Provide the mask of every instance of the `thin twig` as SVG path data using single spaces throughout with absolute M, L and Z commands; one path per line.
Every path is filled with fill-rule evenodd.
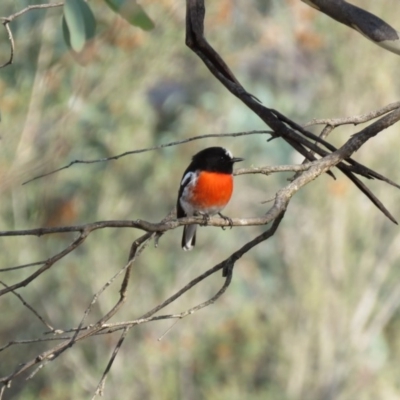
M 82 244 L 85 240 L 89 233 L 89 232 L 84 229 L 76 240 L 75 240 L 66 248 L 52 257 L 47 260 L 43 266 L 26 278 L 19 282 L 8 287 L 4 289 L 0 290 L 0 296 L 10 292 L 21 287 L 26 286 L 40 275 L 53 266 L 55 263 L 68 254 L 73 251 Z
M 108 374 L 119 351 L 123 343 L 130 328 L 126 327 L 123 331 L 119 340 L 115 348 L 105 370 L 99 383 L 97 387 L 94 395 L 91 400 L 94 400 L 97 395 L 103 396 L 104 392 L 105 381 Z
M 0 69 L 5 67 L 13 63 L 15 49 L 15 45 L 12 32 L 8 22 L 4 21 L 3 22 L 3 26 L 4 26 L 6 30 L 8 35 L 8 39 L 10 43 L 10 56 L 8 60 L 4 64 L 0 65 Z M 1 399 L 1 395 L 0 397 Z
M 291 172 L 304 171 L 309 169 L 313 165 L 318 161 L 308 162 L 303 164 L 295 165 L 290 165 L 268 166 L 263 167 L 241 168 L 234 171 L 234 175 L 236 176 L 248 174 L 259 174 L 270 175 L 271 173 L 286 172 Z
M 320 138 L 325 140 L 334 128 L 335 127 L 329 126 L 331 125 L 326 125 L 323 129 L 319 136 Z M 293 180 L 297 178 L 302 172 L 303 171 L 299 171 L 295 173 L 292 178 L 289 178 L 289 180 Z M 304 158 L 302 165 L 306 165 L 310 162 L 308 162 L 308 158 Z M 311 151 L 311 155 L 315 155 L 315 151 Z M 318 146 L 318 143 L 315 143 L 316 146 Z M 336 179 L 336 178 L 333 174 L 334 179 Z
M 299 177 L 284 188 L 278 191 L 273 206 L 262 219 L 266 223 L 273 220 L 278 224 L 280 217 L 286 208 L 292 196 L 304 186 L 348 157 L 356 151 L 368 140 L 400 119 L 400 110 L 396 110 L 351 137 L 346 144 L 336 151 L 319 160 Z M 250 242 L 234 253 L 226 260 L 207 271 L 180 290 L 174 295 L 142 316 L 141 319 L 152 317 L 160 310 L 170 304 L 196 284 L 222 268 L 227 276 L 224 285 L 213 298 L 185 312 L 190 313 L 210 304 L 224 292 L 231 279 L 232 268 L 235 262 L 252 247 L 258 244 L 260 240 L 265 240 L 264 235 L 268 234 L 268 231 L 258 237 L 253 244 Z M 8 384 L 14 377 L 46 359 L 54 359 L 73 344 L 68 340 L 42 353 L 19 367 L 9 375 L 0 378 L 0 382 Z M 79 334 L 73 342 L 74 343 L 97 334 L 104 330 L 104 323 L 114 314 L 122 300 L 120 300 L 114 308 L 109 312 L 92 328 L 85 331 L 81 328 Z M 163 229 L 172 229 L 170 224 L 175 224 L 175 227 L 183 223 L 183 219 L 162 223 Z M 81 235 L 100 228 L 101 223 L 87 226 Z M 157 231 L 154 224 L 150 224 L 148 233 Z M 143 227 L 147 224 L 142 221 L 135 222 Z M 112 332 L 114 328 L 108 328 L 108 332 Z M 199 223 L 195 218 L 193 222 Z M 45 233 L 42 229 L 41 234 Z
M 11 22 L 15 19 L 24 14 L 32 10 L 41 9 L 45 9 L 57 7 L 60 7 L 64 5 L 64 2 L 60 2 L 58 3 L 40 4 L 27 6 L 27 7 L 15 13 L 10 15 L 11 16 L 1 18 L 2 21 L 7 23 Z
M 154 233 L 147 233 L 140 238 L 135 241 L 131 248 L 128 262 L 125 266 L 106 282 L 103 286 L 93 297 L 92 301 L 86 309 L 77 330 L 75 334 L 71 340 L 71 344 L 74 342 L 80 331 L 87 317 L 91 311 L 93 306 L 101 295 L 121 274 L 125 272 L 125 276 L 123 281 L 121 285 L 120 294 L 120 298 L 117 304 L 113 307 L 112 312 L 107 313 L 105 317 L 104 317 L 94 325 L 94 328 L 103 324 L 105 319 L 109 319 L 117 311 L 116 307 L 122 305 L 123 301 L 125 300 L 129 277 L 130 269 L 137 256 L 141 253 L 138 251 L 140 247 L 146 244 L 150 240 Z
M 21 301 L 23 305 L 29 309 L 49 330 L 50 328 L 50 331 L 54 331 L 54 328 L 42 318 L 38 312 L 31 306 L 27 303 L 21 295 L 13 290 L 11 292 Z M 2 281 L 0 281 L 0 285 L 1 283 L 4 287 L 8 288 L 9 286 Z
M 176 326 L 181 318 L 178 317 L 176 317 L 180 319 L 178 319 L 171 324 L 163 333 L 157 340 L 158 341 L 164 340 L 162 339 Z
M 268 126 L 274 131 L 273 136 L 282 138 L 293 148 L 310 161 L 315 161 L 316 157 L 311 151 L 323 157 L 328 157 L 329 152 L 317 146 L 313 141 L 320 143 L 333 154 L 338 150 L 331 144 L 305 129 L 281 113 L 259 103 L 240 83 L 219 54 L 208 42 L 204 34 L 205 4 L 204 0 L 187 0 L 186 27 L 186 44 L 204 63 L 209 70 L 221 84 L 255 113 Z M 348 177 L 361 192 L 365 194 L 378 209 L 393 222 L 396 221 L 386 208 L 372 192 L 355 174 L 370 178 L 376 178 L 392 184 L 396 185 L 385 177 L 366 167 L 354 161 L 349 156 L 334 165 Z M 330 174 L 330 168 L 325 171 Z
M 346 117 L 335 118 L 325 119 L 313 119 L 305 124 L 304 127 L 307 127 L 315 125 L 319 125 L 323 124 L 334 128 L 343 125 L 349 124 L 356 125 L 367 122 L 397 109 L 400 107 L 400 102 L 395 102 L 387 105 L 379 109 L 368 112 L 367 113 L 354 116 Z
M 273 236 L 284 216 L 284 212 L 277 216 L 272 226 L 266 231 L 247 243 L 225 260 L 215 266 L 191 281 L 187 285 L 160 304 L 136 320 L 119 323 L 104 324 L 102 329 L 107 329 L 108 333 L 114 332 L 118 330 L 147 322 L 165 319 L 181 319 L 198 311 L 212 304 L 221 297 L 231 283 L 233 267 L 240 258 L 254 247 Z M 156 316 L 152 316 L 157 312 L 164 308 L 200 282 L 222 269 L 225 279 L 224 284 L 216 294 L 208 300 L 201 303 L 178 314 Z
M 1 347 L 0 348 L 0 352 L 1 352 L 10 347 L 14 345 L 29 344 L 42 342 L 57 341 L 64 340 L 68 340 L 71 338 L 68 336 L 59 336 L 55 337 L 48 337 L 31 339 L 21 340 L 16 340 L 8 342 L 7 344 Z M 48 333 L 55 333 L 52 331 Z
M 99 159 L 87 160 L 75 160 L 66 165 L 54 170 L 44 174 L 39 175 L 22 183 L 24 185 L 41 178 L 46 177 L 61 171 L 67 169 L 76 164 L 90 164 L 103 162 L 107 162 L 113 160 L 117 160 L 120 158 L 130 155 L 142 153 L 156 150 L 164 148 L 178 145 L 190 142 L 207 138 L 228 137 L 237 137 L 256 134 L 272 134 L 273 132 L 266 130 L 255 130 L 251 131 L 233 133 L 213 134 L 201 135 L 192 137 L 187 139 L 176 141 L 171 142 L 157 146 L 141 149 L 129 151 L 113 156 Z
M 6 385 L 2 385 L 2 387 L 0 389 L 0 400 L 2 400 L 4 392 L 6 388 Z
M 26 380 L 30 380 L 44 367 L 52 360 L 49 359 L 45 359 L 27 376 Z
M 73 336 L 70 340 L 59 345 L 50 351 L 41 354 L 36 362 L 32 360 L 30 366 L 32 366 L 44 360 L 54 360 L 69 348 L 73 346 L 76 342 L 92 336 L 99 332 L 102 328 L 102 325 L 108 320 L 113 317 L 122 306 L 125 303 L 129 277 L 132 264 L 143 248 L 154 235 L 153 233 L 147 233 L 138 239 L 132 244 L 128 264 L 120 272 L 125 271 L 124 279 L 121 285 L 120 294 L 120 298 L 111 310 L 103 316 L 100 320 L 96 322 L 90 330 L 81 333 L 81 327 L 93 304 L 93 301 L 88 307 L 85 312 L 79 327 Z M 110 283 L 106 283 L 105 287 L 100 290 L 100 293 L 97 297 L 102 293 L 120 273 L 113 277 Z M 19 374 L 22 370 L 17 370 Z M 26 369 L 26 365 L 24 365 L 24 369 Z
M 62 2 L 58 3 L 50 4 L 45 4 L 31 5 L 7 17 L 1 17 L 0 19 L 8 34 L 8 39 L 10 43 L 10 56 L 7 62 L 1 65 L 0 64 L 0 69 L 5 67 L 13 63 L 15 50 L 15 44 L 11 28 L 10 27 L 10 23 L 17 18 L 22 15 L 32 10 L 39 9 L 46 9 L 50 8 L 63 6 L 65 4 Z
M 3 268 L 0 269 L 0 273 L 3 272 L 7 272 L 30 267 L 44 264 L 46 261 L 45 259 L 44 261 L 40 261 L 27 264 L 17 266 L 13 267 Z
M 131 266 L 135 259 L 149 242 L 151 238 L 182 225 L 200 222 L 201 218 L 168 219 L 156 224 L 145 221 L 103 221 L 77 226 L 0 232 L 0 236 L 44 235 L 59 232 L 79 232 L 80 236 L 62 252 L 44 262 L 44 266 L 26 279 L 6 289 L 12 290 L 27 285 L 64 256 L 77 248 L 90 233 L 98 229 L 129 227 L 143 230 L 148 232 L 132 244 L 127 265 L 98 291 L 85 311 L 81 322 L 72 335 L 63 338 L 63 342 L 45 351 L 16 368 L 14 372 L 0 379 L 4 385 L 9 385 L 12 379 L 31 368 L 37 366 L 30 376 L 36 374 L 48 361 L 53 360 L 77 342 L 97 335 L 111 333 L 117 330 L 124 330 L 98 386 L 99 394 L 103 390 L 105 379 L 123 342 L 129 328 L 142 323 L 164 319 L 181 319 L 215 302 L 226 291 L 232 280 L 233 268 L 237 260 L 257 245 L 274 234 L 293 195 L 297 193 L 302 187 L 337 165 L 390 219 L 395 220 L 372 193 L 353 174 L 358 173 L 364 176 L 378 178 L 390 183 L 388 179 L 350 159 L 351 155 L 356 151 L 368 140 L 400 119 L 399 109 L 392 110 L 392 112 L 351 137 L 339 150 L 304 129 L 277 112 L 260 105 L 240 84 L 228 66 L 214 49 L 205 41 L 203 27 L 204 13 L 202 9 L 204 2 L 200 0 L 187 0 L 188 7 L 187 30 L 187 42 L 202 59 L 210 70 L 230 91 L 247 105 L 271 127 L 274 132 L 256 131 L 281 137 L 312 162 L 303 166 L 296 166 L 296 171 L 304 171 L 304 173 L 276 194 L 274 204 L 265 216 L 254 218 L 238 218 L 233 220 L 234 226 L 263 225 L 273 221 L 272 227 L 243 246 L 226 259 L 196 278 L 169 298 L 135 320 L 119 323 L 106 323 L 122 306 L 126 300 Z M 221 269 L 225 278 L 223 285 L 213 297 L 197 305 L 178 314 L 166 315 L 154 315 L 173 302 L 193 287 Z M 98 298 L 124 270 L 125 275 L 120 288 L 120 296 L 113 308 L 92 325 L 82 326 Z M 75 163 L 91 163 L 112 160 L 128 155 L 183 143 L 207 137 L 238 136 L 251 133 L 241 133 L 237 134 L 205 135 L 151 148 L 129 152 L 107 159 L 83 161 L 77 160 L 62 168 L 48 174 L 67 168 Z M 268 167 L 253 169 L 244 169 L 236 171 L 237 175 L 248 173 L 267 173 Z M 209 224 L 213 226 L 227 226 L 229 223 L 219 218 L 212 218 Z M 60 340 L 60 336 L 43 340 Z M 322 144 L 327 150 L 318 147 L 317 143 Z M 312 151 L 322 158 L 317 160 Z M 0 395 L 5 391 L 3 385 Z

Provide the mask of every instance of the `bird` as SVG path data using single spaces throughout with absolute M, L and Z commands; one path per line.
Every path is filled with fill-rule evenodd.
M 225 148 L 221 147 L 209 147 L 202 150 L 193 156 L 191 162 L 185 171 L 181 180 L 178 194 L 177 205 L 177 218 L 201 215 L 207 221 L 211 215 L 219 214 L 223 218 L 231 221 L 230 218 L 224 216 L 220 213 L 230 200 L 233 190 L 233 164 L 244 160 L 243 158 L 233 157 L 231 152 Z M 197 225 L 184 225 L 181 245 L 183 250 L 187 251 L 192 250 L 196 242 L 196 233 Z

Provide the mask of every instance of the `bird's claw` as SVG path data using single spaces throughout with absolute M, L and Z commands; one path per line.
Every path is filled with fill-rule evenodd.
M 202 216 L 203 220 L 203 222 L 199 225 L 203 226 L 207 226 L 209 221 L 210 221 L 210 215 L 206 213 L 199 213 L 196 215 L 201 216 Z
M 219 216 L 223 219 L 229 223 L 230 228 L 231 230 L 233 226 L 233 222 L 231 218 L 226 216 L 221 213 L 218 213 Z M 222 229 L 225 230 L 225 226 L 222 226 Z

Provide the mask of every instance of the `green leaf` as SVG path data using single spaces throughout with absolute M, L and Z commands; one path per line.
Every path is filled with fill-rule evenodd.
M 125 1 L 126 0 L 105 0 L 108 5 L 113 11 L 118 13 L 118 10 L 124 5 Z
M 94 37 L 96 29 L 96 22 L 93 14 L 87 3 L 83 0 L 65 0 L 64 7 L 64 13 L 62 23 L 62 27 L 65 43 L 66 41 L 67 46 L 79 53 L 84 47 L 86 41 Z
M 140 28 L 147 31 L 154 29 L 154 23 L 140 5 L 134 0 L 105 0 L 105 1 L 111 9 L 117 13 L 131 24 Z
M 84 19 L 85 26 L 86 40 L 90 40 L 91 39 L 95 36 L 96 32 L 96 21 L 92 11 L 91 10 L 89 6 L 86 2 L 81 3 L 84 5 L 81 11 Z
M 69 49 L 72 49 L 70 36 L 67 24 L 66 23 L 64 15 L 63 14 L 62 21 L 62 29 L 64 40 Z
M 146 13 L 140 5 L 136 5 L 136 9 L 134 13 L 131 16 L 130 23 L 146 31 L 152 30 L 154 28 L 154 24 L 153 22 Z

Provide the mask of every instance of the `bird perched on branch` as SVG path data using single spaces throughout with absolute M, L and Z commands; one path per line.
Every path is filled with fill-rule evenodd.
M 177 217 L 180 218 L 188 216 L 202 215 L 206 221 L 212 215 L 218 214 L 225 219 L 229 219 L 220 213 L 230 200 L 233 190 L 233 164 L 243 160 L 242 158 L 233 157 L 230 151 L 222 147 L 210 147 L 201 151 L 193 156 L 192 161 L 184 173 L 180 185 L 177 203 Z M 182 238 L 182 247 L 185 251 L 190 250 L 194 247 L 196 240 L 196 233 L 197 225 L 185 225 Z

